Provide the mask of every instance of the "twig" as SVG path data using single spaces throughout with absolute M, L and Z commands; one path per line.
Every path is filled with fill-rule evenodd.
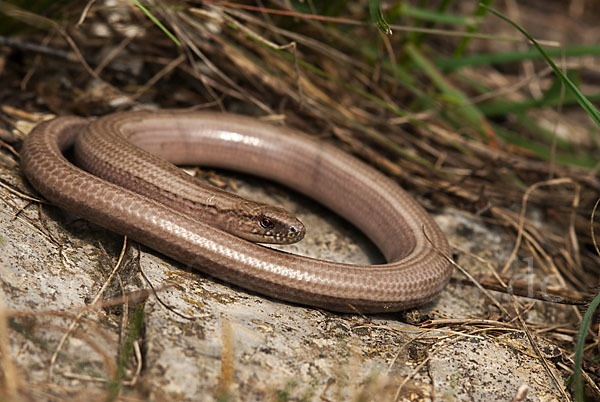
M 519 218 L 517 237 L 516 241 L 510 256 L 500 272 L 500 275 L 505 275 L 508 270 L 515 259 L 520 246 L 523 235 L 526 210 L 527 206 L 527 202 L 532 192 L 542 186 L 550 186 L 566 184 L 571 184 L 575 186 L 578 192 L 579 185 L 570 178 L 560 178 L 539 182 L 534 184 L 527 189 L 522 198 L 521 212 Z M 560 276 L 557 270 L 555 272 L 562 281 L 562 276 Z M 573 198 L 578 200 L 578 195 Z M 564 285 L 564 279 L 563 281 L 563 287 Z
M 525 322 L 522 317 L 517 305 L 513 298 L 513 306 L 515 310 L 518 320 L 538 358 L 541 362 L 546 372 L 552 379 L 555 386 L 560 393 L 563 397 L 565 401 L 569 401 L 570 399 L 564 388 L 560 384 L 554 372 L 550 367 L 548 362 L 543 355 L 539 348 L 538 344 L 534 339 Z
M 75 53 L 56 48 L 25 41 L 19 39 L 3 36 L 0 35 L 0 46 L 5 46 L 30 52 L 38 53 L 47 56 L 65 59 L 70 62 L 77 62 L 78 59 Z
M 450 257 L 441 252 L 437 247 L 430 239 L 426 232 L 424 227 L 422 227 L 422 231 L 424 235 L 427 240 L 435 250 L 447 260 L 451 264 L 462 272 L 475 286 L 481 290 L 484 295 L 486 295 L 507 318 L 511 316 L 505 308 L 480 284 L 474 277 L 458 264 Z
M 144 272 L 141 265 L 140 258 L 141 253 L 138 244 L 138 254 L 136 258 L 136 261 L 138 269 L 143 278 L 146 282 L 150 288 L 152 293 L 156 299 L 162 306 L 176 315 L 184 319 L 189 320 L 193 320 L 197 318 L 195 317 L 189 316 L 179 312 L 177 310 L 166 303 L 159 297 L 152 283 L 149 279 Z
M 55 351 L 50 360 L 48 377 L 51 378 L 53 374 L 53 368 L 59 353 L 63 346 L 69 335 L 74 329 L 85 312 L 86 311 L 81 311 L 77 316 L 63 336 L 60 341 Z M 97 294 L 93 300 L 90 304 L 94 306 L 102 296 L 104 291 L 121 265 L 126 250 L 127 244 L 127 236 L 124 236 L 122 249 L 117 262 L 112 271 Z

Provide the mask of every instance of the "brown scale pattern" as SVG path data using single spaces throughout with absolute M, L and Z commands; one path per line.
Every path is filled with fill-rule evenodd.
M 262 123 L 254 119 L 230 114 L 161 111 L 157 112 L 132 112 L 110 115 L 92 122 L 74 117 L 61 117 L 36 127 L 25 141 L 22 152 L 22 168 L 32 185 L 53 203 L 110 230 L 124 234 L 162 253 L 211 275 L 245 288 L 280 299 L 342 312 L 361 311 L 365 313 L 399 311 L 424 303 L 435 297 L 448 282 L 453 268 L 442 254 L 449 254 L 449 246 L 443 233 L 422 207 L 393 181 L 369 166 L 332 146 L 312 139 L 295 131 Z M 89 160 L 123 161 L 140 150 L 124 141 L 121 133 L 130 142 L 173 163 L 200 164 L 237 170 L 273 179 L 310 196 L 352 222 L 373 240 L 389 262 L 381 265 L 362 266 L 326 261 L 279 252 L 246 241 L 196 220 L 163 204 L 82 171 L 61 155 L 84 130 L 101 145 L 89 148 L 100 155 Z M 177 194 L 179 190 L 154 164 L 148 168 L 156 190 Z M 111 163 L 109 174 L 120 175 L 119 164 Z M 147 171 L 140 168 L 134 175 L 143 178 Z M 423 235 L 425 230 L 431 243 Z

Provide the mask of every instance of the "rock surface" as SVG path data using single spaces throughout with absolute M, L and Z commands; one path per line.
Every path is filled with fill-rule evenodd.
M 286 400 L 471 400 L 510 401 L 521 385 L 529 386 L 528 401 L 563 400 L 561 395 L 531 348 L 523 331 L 470 331 L 458 326 L 429 331 L 404 323 L 439 318 L 487 318 L 498 311 L 480 291 L 453 283 L 432 303 L 411 313 L 375 316 L 343 315 L 281 302 L 237 288 L 189 269 L 144 247 L 137 264 L 137 247 L 129 244 L 122 264 L 104 294 L 105 300 L 133 293 L 129 303 L 88 310 L 61 350 L 54 365 L 50 364 L 60 340 L 75 318 L 95 297 L 115 265 L 124 239 L 48 205 L 41 207 L 0 188 L 0 271 L 2 298 L 9 325 L 7 346 L 9 359 L 15 366 L 14 383 L 24 399 L 53 400 L 58 396 L 105 396 L 118 391 L 112 380 L 119 376 L 119 355 L 127 356 L 122 374 L 124 395 L 150 400 L 241 400 L 245 401 Z M 316 257 L 358 263 L 382 261 L 378 252 L 355 228 L 314 203 L 279 186 L 243 176 L 227 175 L 224 180 L 245 196 L 282 205 L 298 215 L 308 228 L 306 240 L 285 250 Z M 491 232 L 485 225 L 456 211 L 445 211 L 435 217 L 452 242 L 501 266 L 513 247 L 507 235 Z M 9 186 L 34 195 L 16 168 L 0 167 L 0 180 Z M 460 254 L 459 262 L 473 273 L 485 268 Z M 136 334 L 133 325 L 125 325 L 128 317 L 138 317 L 144 325 Z M 148 281 L 156 290 L 162 303 L 149 290 Z M 556 312 L 541 311 L 539 319 Z M 122 353 L 123 345 L 130 345 L 130 353 Z M 563 378 L 557 374 L 560 386 L 564 388 Z

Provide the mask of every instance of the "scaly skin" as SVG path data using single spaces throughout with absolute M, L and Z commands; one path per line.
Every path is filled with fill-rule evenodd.
M 452 269 L 447 259 L 449 246 L 443 233 L 422 207 L 393 181 L 374 169 L 333 146 L 289 129 L 272 126 L 251 118 L 230 114 L 171 111 L 117 113 L 93 121 L 72 117 L 62 117 L 38 125 L 25 141 L 21 154 L 23 171 L 33 186 L 53 203 L 97 224 L 136 240 L 160 252 L 218 278 L 275 298 L 337 311 L 369 313 L 399 311 L 427 302 L 436 296 L 448 282 Z M 386 258 L 388 264 L 365 266 L 326 261 L 280 252 L 257 245 L 210 226 L 172 208 L 168 199 L 162 203 L 91 175 L 73 165 L 61 155 L 84 130 L 87 134 L 79 139 L 96 138 L 105 145 L 88 147 L 99 155 L 96 160 L 118 161 L 126 166 L 128 159 L 142 152 L 136 148 L 121 152 L 120 137 L 153 154 L 177 164 L 199 164 L 236 170 L 272 179 L 314 198 L 353 223 L 375 242 Z M 179 188 L 172 188 L 172 181 L 163 170 L 154 166 L 138 170 L 133 163 L 135 177 L 155 176 L 150 179 L 158 193 L 178 194 Z M 119 164 L 111 164 L 109 175 L 124 177 Z M 229 206 L 217 203 L 228 215 Z M 94 159 L 85 152 L 82 158 Z

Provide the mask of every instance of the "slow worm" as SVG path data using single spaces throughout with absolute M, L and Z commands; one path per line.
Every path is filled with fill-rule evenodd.
M 274 298 L 336 311 L 369 313 L 399 311 L 430 301 L 445 287 L 451 275 L 451 267 L 445 256 L 450 252 L 447 240 L 438 226 L 420 205 L 391 179 L 332 145 L 287 128 L 276 127 L 248 117 L 222 113 L 167 111 L 119 113 L 92 120 L 75 117 L 60 117 L 37 126 L 25 140 L 21 153 L 21 166 L 29 182 L 52 203 L 112 231 L 126 235 L 164 254 L 220 279 Z M 174 164 L 211 166 L 245 172 L 274 180 L 313 198 L 348 220 L 365 233 L 380 249 L 388 263 L 379 265 L 355 265 L 309 258 L 278 251 L 250 242 L 201 222 L 188 214 L 177 211 L 170 207 L 171 199 L 158 202 L 81 170 L 62 155 L 79 137 L 83 145 L 76 148 L 93 149 L 97 156 L 84 154 L 75 158 L 93 165 L 105 163 L 104 170 L 117 181 L 145 180 L 150 175 L 151 188 L 160 194 L 177 192 L 169 187 L 172 180 L 162 178 L 163 170 L 153 167 L 136 169 L 138 157 L 144 159 L 147 151 Z M 120 166 L 133 166 L 129 176 L 123 178 Z

